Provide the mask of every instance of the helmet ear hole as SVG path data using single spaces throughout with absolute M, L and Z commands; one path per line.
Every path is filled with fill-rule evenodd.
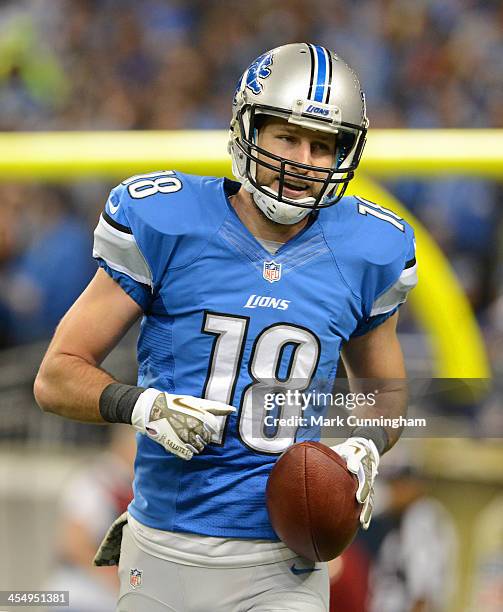
M 341 165 L 346 159 L 352 150 L 355 145 L 357 137 L 354 133 L 343 130 L 340 131 L 337 137 L 336 148 L 336 168 L 340 167 Z

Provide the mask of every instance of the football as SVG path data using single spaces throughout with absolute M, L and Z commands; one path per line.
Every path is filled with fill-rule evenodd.
M 296 444 L 288 448 L 278 460 L 272 470 L 268 480 L 266 495 L 267 507 L 271 523 L 279 538 L 293 551 L 312 561 L 328 561 L 340 555 L 353 539 L 359 527 L 359 516 L 361 508 L 356 499 L 357 478 L 347 470 L 345 461 L 334 451 L 324 444 L 310 441 Z

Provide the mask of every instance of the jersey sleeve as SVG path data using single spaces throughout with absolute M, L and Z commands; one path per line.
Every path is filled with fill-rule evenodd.
M 372 307 L 371 313 L 371 317 L 380 316 L 396 310 L 399 306 L 405 302 L 409 293 L 417 285 L 417 264 L 415 256 L 414 256 L 406 262 L 404 269 L 395 283 L 381 295 L 376 299 Z
M 123 289 L 133 299 L 146 311 L 151 301 L 154 284 L 152 269 L 142 251 L 139 245 L 138 234 L 141 233 L 137 227 L 133 230 L 130 220 L 129 208 L 131 204 L 127 191 L 122 184 L 112 190 L 100 218 L 94 233 L 93 257 L 98 260 L 98 265 L 104 269 Z
M 417 285 L 417 264 L 415 252 L 415 240 L 412 228 L 404 223 L 404 230 L 401 243 L 397 243 L 397 256 L 387 270 L 376 268 L 373 281 L 369 284 L 373 289 L 372 295 L 368 295 L 365 304 L 366 315 L 360 322 L 352 335 L 357 336 L 363 335 L 374 329 L 392 316 L 407 299 L 409 292 Z

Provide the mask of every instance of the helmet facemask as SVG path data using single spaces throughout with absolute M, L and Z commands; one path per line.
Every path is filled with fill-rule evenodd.
M 253 194 L 257 204 L 262 204 L 271 198 L 281 204 L 297 208 L 291 212 L 291 223 L 297 222 L 313 211 L 331 206 L 342 198 L 360 160 L 365 141 L 366 129 L 359 126 L 341 123 L 336 130 L 329 130 L 336 140 L 335 145 L 334 161 L 331 167 L 324 167 L 307 164 L 281 157 L 263 148 L 258 145 L 258 132 L 263 122 L 259 121 L 263 117 L 283 117 L 291 124 L 296 125 L 296 121 L 289 118 L 279 109 L 271 108 L 261 105 L 244 104 L 238 112 L 232 130 L 238 129 L 241 137 L 234 136 L 231 140 L 231 148 L 234 163 L 236 155 L 239 159 L 237 175 L 244 179 L 245 188 Z M 284 186 L 291 179 L 298 182 L 321 185 L 316 196 L 294 199 L 284 195 Z M 278 174 L 279 189 L 277 193 L 269 187 L 260 184 L 257 180 L 257 164 Z M 270 219 L 273 213 L 277 214 L 277 210 L 270 210 L 267 215 Z M 309 175 L 294 171 L 295 168 L 309 173 Z M 277 208 L 274 203 L 269 202 L 269 207 Z M 326 133 L 327 129 L 319 129 Z

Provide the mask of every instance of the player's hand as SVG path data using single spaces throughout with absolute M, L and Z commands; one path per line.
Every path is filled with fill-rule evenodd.
M 379 454 L 373 441 L 359 437 L 350 437 L 346 441 L 331 448 L 341 456 L 346 462 L 348 470 L 357 476 L 358 480 L 358 486 L 356 494 L 357 501 L 363 506 L 360 516 L 360 522 L 364 530 L 368 529 L 370 522 L 374 504 L 374 481 L 378 471 L 379 459 Z
M 219 426 L 217 416 L 225 416 L 235 412 L 235 408 L 226 404 L 185 395 L 176 395 L 167 393 L 154 389 L 147 389 L 139 397 L 134 407 L 131 420 L 132 424 L 137 431 L 144 434 L 178 457 L 189 461 L 194 455 L 200 453 L 211 440 L 212 435 L 217 433 Z

